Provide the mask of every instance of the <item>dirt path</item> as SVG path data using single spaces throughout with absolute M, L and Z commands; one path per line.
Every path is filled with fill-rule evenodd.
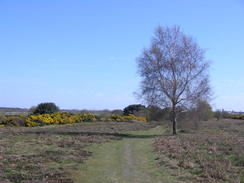
M 138 150 L 141 150 L 136 148 L 138 141 L 138 139 L 132 139 L 130 140 L 124 141 L 124 143 L 122 147 L 122 154 L 121 158 L 123 159 L 123 164 L 122 162 L 123 170 L 122 175 L 123 179 L 127 182 L 139 183 L 144 182 L 150 182 L 150 175 L 147 174 L 149 173 L 145 171 L 141 169 L 141 168 L 145 166 L 144 164 L 145 162 L 139 158 L 143 158 L 138 156 Z
M 168 176 L 166 171 L 159 169 L 157 165 L 155 160 L 156 156 L 153 152 L 152 144 L 155 137 L 163 134 L 164 129 L 160 127 L 158 127 L 145 131 L 138 131 L 129 133 L 129 136 L 124 138 L 123 140 L 106 143 L 102 145 L 92 146 L 90 150 L 94 152 L 93 156 L 83 164 L 81 169 L 78 174 L 75 172 L 73 176 L 76 182 L 83 183 L 161 183 L 174 182 L 171 177 Z
M 123 177 L 126 177 L 130 179 L 134 179 L 133 178 L 135 174 L 136 173 L 133 173 L 136 167 L 135 164 L 134 160 L 132 156 L 132 148 L 130 143 L 126 143 L 123 147 L 124 152 L 123 153 L 123 157 L 122 157 L 124 160 L 123 166 L 124 164 L 123 173 Z

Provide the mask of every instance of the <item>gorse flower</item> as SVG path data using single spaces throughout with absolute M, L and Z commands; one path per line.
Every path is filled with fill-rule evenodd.
M 26 126 L 37 126 L 41 125 L 58 124 L 64 124 L 73 123 L 86 122 L 90 122 L 95 121 L 97 120 L 94 114 L 88 113 L 78 114 L 60 113 L 55 113 L 51 114 L 46 114 L 30 115 L 26 120 Z

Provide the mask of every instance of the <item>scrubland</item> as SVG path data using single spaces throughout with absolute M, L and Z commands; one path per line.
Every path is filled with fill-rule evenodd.
M 31 127 L 0 127 L 0 183 L 14 182 L 29 183 L 50 182 L 54 183 L 63 182 L 67 183 L 76 182 L 85 182 L 87 183 L 96 181 L 101 183 L 130 182 L 148 183 L 153 182 L 163 183 L 180 182 L 219 182 L 244 183 L 244 120 L 223 119 L 219 120 L 215 120 L 204 121 L 198 124 L 198 128 L 179 128 L 179 132 L 176 136 L 171 135 L 171 128 L 167 127 L 167 122 L 149 122 L 145 123 L 139 122 L 89 122 Z
M 164 136 L 156 139 L 154 143 L 155 149 L 159 156 L 161 166 L 166 166 L 178 170 L 176 169 L 186 170 L 186 172 L 190 172 L 190 176 L 183 173 L 178 175 L 183 181 L 198 182 L 221 182 L 244 183 L 244 120 L 239 120 L 223 119 L 221 120 L 211 120 L 202 122 L 196 130 L 184 130 L 177 136 Z

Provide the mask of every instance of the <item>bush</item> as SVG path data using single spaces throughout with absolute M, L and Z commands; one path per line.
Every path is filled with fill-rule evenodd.
M 97 120 L 94 114 L 88 113 L 82 113 L 84 114 L 79 114 L 79 116 L 81 120 L 81 121 L 86 122 L 93 122 Z
M 201 100 L 199 101 L 198 102 L 196 107 L 196 111 L 195 111 L 197 115 L 198 119 L 198 120 L 202 120 L 206 121 L 211 118 L 213 117 L 212 107 L 211 106 L 207 101 Z
M 59 111 L 59 108 L 55 105 L 57 104 L 51 103 L 40 103 L 36 108 L 33 113 L 36 114 L 51 114 Z
M 122 122 L 131 122 L 135 121 L 142 122 L 147 122 L 146 118 L 144 117 L 138 116 L 132 115 L 134 114 L 124 115 L 117 115 L 113 114 L 110 118 L 101 118 L 102 121 L 111 122 L 109 121 Z
M 3 126 L 25 126 L 25 118 L 27 118 L 23 115 L 1 115 L 0 118 L 0 125 Z
M 234 115 L 230 115 L 231 120 L 232 119 L 235 119 L 244 120 L 244 115 L 238 114 Z
M 28 117 L 23 115 L 0 115 L 0 127 L 9 126 L 25 126 L 32 127 L 37 126 L 52 125 L 52 124 L 56 125 L 61 124 L 68 124 L 86 122 L 94 122 L 99 120 L 104 121 L 126 122 L 134 122 L 132 121 L 146 122 L 146 118 L 144 117 L 137 116 L 133 115 L 126 115 L 128 116 L 120 115 L 113 115 L 109 118 L 104 118 L 98 119 L 94 114 L 90 113 L 85 113 L 73 114 L 65 112 L 59 112 L 57 113 L 47 114 L 43 114 L 29 115 Z
M 53 114 L 46 114 L 30 115 L 25 121 L 25 125 L 28 126 L 38 126 L 54 124 L 66 124 L 71 123 L 88 122 L 92 122 L 97 120 L 94 114 L 88 113 L 79 114 L 61 113 L 55 113 Z
M 148 106 L 147 109 L 147 113 L 148 113 L 147 117 L 148 121 L 158 121 L 169 120 L 170 118 L 170 109 L 168 108 L 161 109 L 160 107 L 151 105 L 152 106 Z
M 132 114 L 135 115 L 137 113 L 143 113 L 141 114 L 145 115 L 146 109 L 147 108 L 143 105 L 139 104 L 132 104 L 134 105 L 130 105 L 125 108 L 124 107 L 123 114 L 126 115 Z

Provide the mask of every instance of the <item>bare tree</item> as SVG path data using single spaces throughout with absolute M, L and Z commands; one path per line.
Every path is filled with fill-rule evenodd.
M 156 105 L 162 107 L 171 107 L 171 119 L 173 126 L 173 134 L 176 134 L 177 115 L 183 110 L 191 108 L 200 100 L 207 100 L 208 98 L 210 89 L 209 84 L 209 78 L 208 74 L 209 62 L 204 58 L 205 51 L 201 49 L 193 38 L 184 34 L 178 26 L 172 27 L 173 28 L 159 26 L 156 30 L 150 46 L 148 49 L 144 49 L 143 53 L 138 59 L 138 67 L 139 73 L 142 78 L 141 85 L 141 95 L 149 105 Z

